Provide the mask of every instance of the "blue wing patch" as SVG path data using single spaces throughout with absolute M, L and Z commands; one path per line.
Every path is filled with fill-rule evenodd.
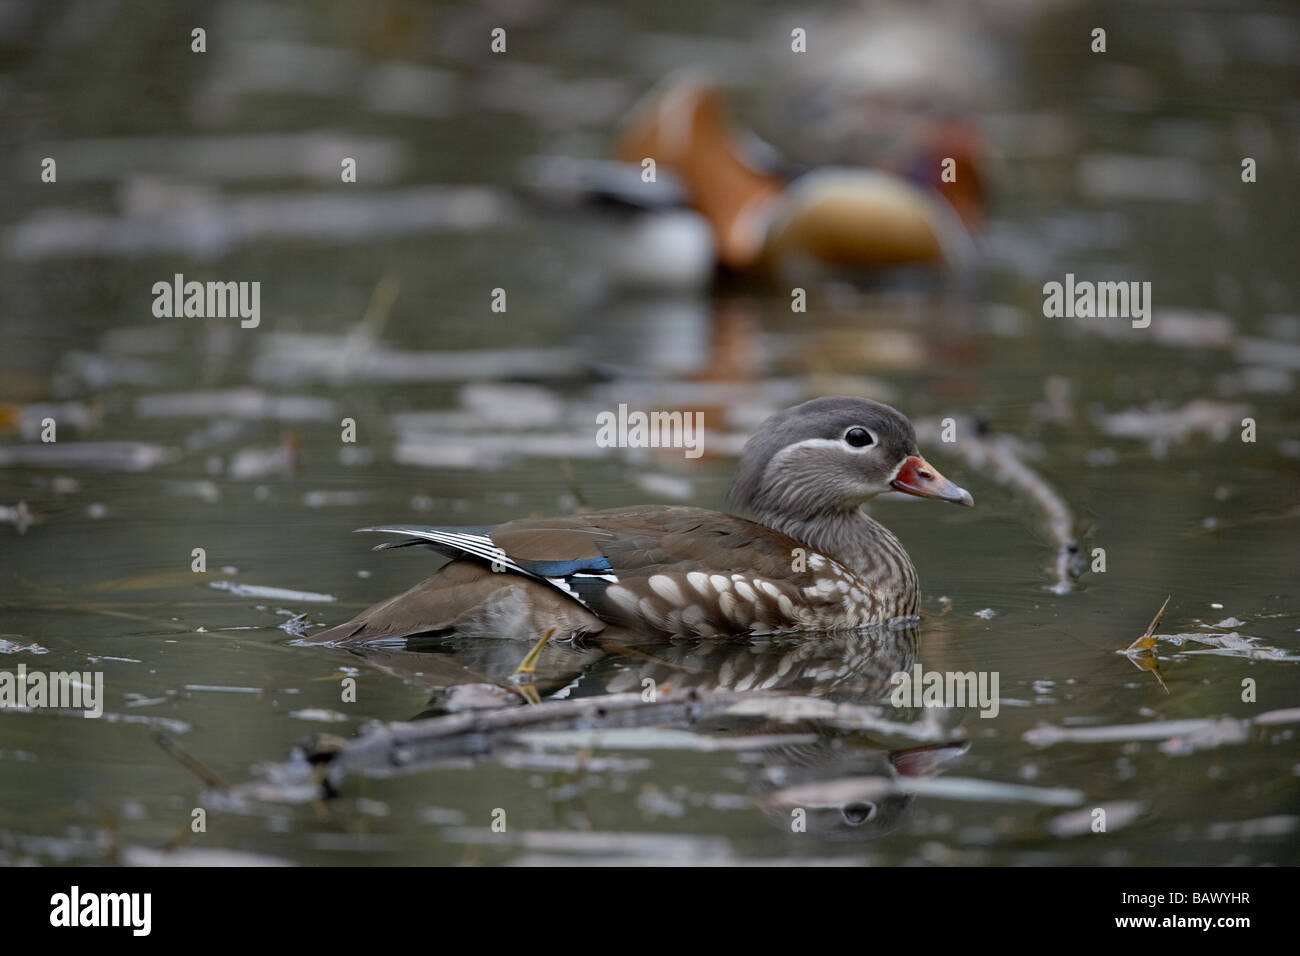
M 566 577 L 580 573 L 609 573 L 613 569 L 605 556 L 598 556 L 561 561 L 538 561 L 515 558 L 514 560 L 523 568 L 533 574 L 545 577 Z
M 380 547 L 426 546 L 450 558 L 470 557 L 489 565 L 495 570 L 511 571 L 547 584 L 565 593 L 590 610 L 587 600 L 588 595 L 595 597 L 617 579 L 607 558 L 600 556 L 558 561 L 545 561 L 514 558 L 494 543 L 490 536 L 490 528 L 463 528 L 407 525 L 365 528 L 357 530 L 408 535 L 408 540 Z

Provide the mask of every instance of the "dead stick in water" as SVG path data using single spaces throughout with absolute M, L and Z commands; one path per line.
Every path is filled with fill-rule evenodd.
M 390 723 L 371 728 L 352 741 L 330 740 L 327 747 L 308 745 L 308 759 L 328 767 L 329 791 L 348 773 L 390 774 L 431 768 L 442 761 L 478 759 L 519 741 L 517 735 L 532 732 L 585 730 L 595 732 L 626 728 L 667 727 L 696 730 L 704 720 L 727 716 L 790 723 L 818 720 L 834 726 L 880 734 L 896 734 L 928 742 L 951 738 L 953 731 L 925 723 L 900 723 L 881 714 L 881 707 L 834 702 L 777 692 L 742 692 L 689 689 L 660 692 L 655 700 L 647 701 L 638 691 L 567 700 L 545 701 L 533 707 L 462 712 L 418 721 Z M 760 749 L 771 745 L 775 737 L 744 735 L 744 746 Z
M 166 752 L 201 779 L 207 786 L 224 791 L 228 791 L 232 788 L 217 774 L 187 752 L 174 738 L 162 732 L 155 732 L 154 737 L 155 742 Z
M 1036 506 L 1042 516 L 1042 526 L 1056 547 L 1051 590 L 1058 594 L 1068 593 L 1073 587 L 1078 573 L 1079 549 L 1075 531 L 1075 519 L 1071 508 L 1049 482 L 1026 464 L 1021 456 L 1018 439 L 1006 434 L 977 437 L 975 423 L 967 423 L 962 430 L 963 437 L 955 444 L 954 452 L 966 465 L 1026 498 Z M 932 443 L 939 433 L 938 425 L 927 421 L 917 428 L 924 439 Z

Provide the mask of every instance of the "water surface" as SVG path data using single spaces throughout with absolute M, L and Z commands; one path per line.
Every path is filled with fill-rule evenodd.
M 102 670 L 106 717 L 7 711 L 0 720 L 0 862 L 382 863 L 729 862 L 1224 864 L 1296 863 L 1300 764 L 1293 718 L 1260 716 L 1300 706 L 1300 599 L 1295 582 L 1300 486 L 1300 311 L 1294 265 L 1300 132 L 1295 60 L 1300 20 L 1284 6 L 1048 5 L 1028 14 L 937 15 L 929 27 L 951 53 L 920 72 L 942 104 L 985 127 L 995 154 L 986 276 L 950 289 L 914 280 L 813 286 L 807 314 L 793 316 L 783 287 L 629 291 L 609 282 L 599 252 L 609 223 L 546 207 L 518 185 L 531 155 L 603 155 L 619 114 L 671 68 L 708 65 L 728 89 L 740 119 L 801 162 L 852 159 L 886 133 L 836 138 L 821 91 L 891 83 L 821 57 L 815 70 L 783 55 L 794 18 L 774 5 L 539 4 L 509 18 L 510 54 L 486 54 L 491 15 L 431 5 L 204 4 L 209 53 L 188 52 L 192 13 L 139 4 L 17 4 L 2 26 L 7 167 L 0 265 L 6 350 L 0 357 L 0 505 L 27 509 L 0 528 L 0 669 Z M 916 629 L 812 641 L 553 647 L 542 658 L 536 694 L 568 699 L 639 690 L 647 677 L 675 692 L 788 692 L 844 710 L 708 714 L 700 723 L 525 736 L 403 776 L 346 775 L 334 800 L 319 800 L 295 748 L 321 733 L 351 741 L 369 721 L 403 721 L 466 703 L 464 686 L 508 681 L 528 642 L 436 642 L 367 654 L 295 644 L 296 630 L 335 623 L 432 572 L 428 553 L 376 553 L 352 529 L 381 522 L 472 524 L 653 500 L 723 508 L 738 445 L 765 413 L 828 391 L 889 400 L 930 431 L 925 454 L 977 498 L 974 510 L 882 498 L 871 508 L 909 547 L 926 593 Z M 1107 569 L 1058 588 L 1058 546 L 1039 507 L 933 435 L 949 415 L 967 436 L 1002 437 L 1068 508 L 1081 555 L 1104 549 Z M 596 447 L 595 414 L 618 405 L 703 409 L 710 432 L 704 458 Z M 1153 325 L 1042 318 L 1042 284 L 1068 273 L 1152 282 Z M 889 674 L 919 662 L 925 670 L 998 673 L 1001 710 L 897 711 L 880 703 Z M 262 282 L 262 323 L 153 318 L 151 286 L 173 277 Z M 808 13 L 815 43 L 833 31 L 867 45 L 888 23 L 820 6 Z M 1167 595 L 1153 674 L 1118 652 L 1140 636 Z M 162 731 L 235 789 L 216 793 L 154 740 Z M 1110 54 L 1090 54 L 1084 39 L 1097 17 L 1109 27 Z M 338 183 L 339 151 L 358 158 L 359 183 Z M 58 157 L 58 184 L 37 181 L 42 157 Z M 791 807 L 813 807 L 806 833 L 791 830 Z M 1258 183 L 1240 182 L 1242 156 L 1258 159 Z M 490 311 L 492 289 L 508 290 L 508 312 Z M 57 420 L 57 443 L 39 441 L 45 417 Z M 190 831 L 193 809 L 207 810 L 207 832 Z M 1095 808 L 1107 809 L 1107 833 L 1091 832 Z M 356 421 L 357 442 L 340 441 L 342 419 Z

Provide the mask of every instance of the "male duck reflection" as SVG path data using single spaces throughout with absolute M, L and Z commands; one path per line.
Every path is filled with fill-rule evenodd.
M 806 402 L 768 418 L 745 445 L 732 491 L 733 503 L 754 513 L 756 521 L 694 507 L 647 505 L 545 519 L 523 519 L 492 527 L 469 528 L 393 525 L 362 529 L 404 535 L 404 540 L 380 547 L 424 546 L 453 559 L 431 578 L 308 640 L 317 643 L 374 643 L 430 633 L 519 637 L 591 635 L 616 629 L 670 636 L 716 636 L 861 627 L 916 615 L 919 601 L 917 575 L 908 554 L 893 533 L 861 511 L 861 504 L 890 490 L 971 506 L 973 496 L 944 477 L 919 454 L 912 423 L 892 407 L 860 398 L 826 397 Z

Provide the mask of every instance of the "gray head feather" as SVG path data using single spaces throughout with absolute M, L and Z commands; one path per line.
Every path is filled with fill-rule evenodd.
M 889 482 L 905 458 L 918 453 L 914 429 L 906 417 L 888 405 L 864 399 L 845 397 L 820 397 L 793 407 L 768 418 L 745 445 L 730 496 L 735 506 L 752 510 L 769 524 L 780 525 L 791 519 L 801 521 L 853 511 L 876 494 L 889 490 Z M 854 449 L 843 440 L 848 430 L 859 427 L 867 429 L 874 439 L 870 448 Z

